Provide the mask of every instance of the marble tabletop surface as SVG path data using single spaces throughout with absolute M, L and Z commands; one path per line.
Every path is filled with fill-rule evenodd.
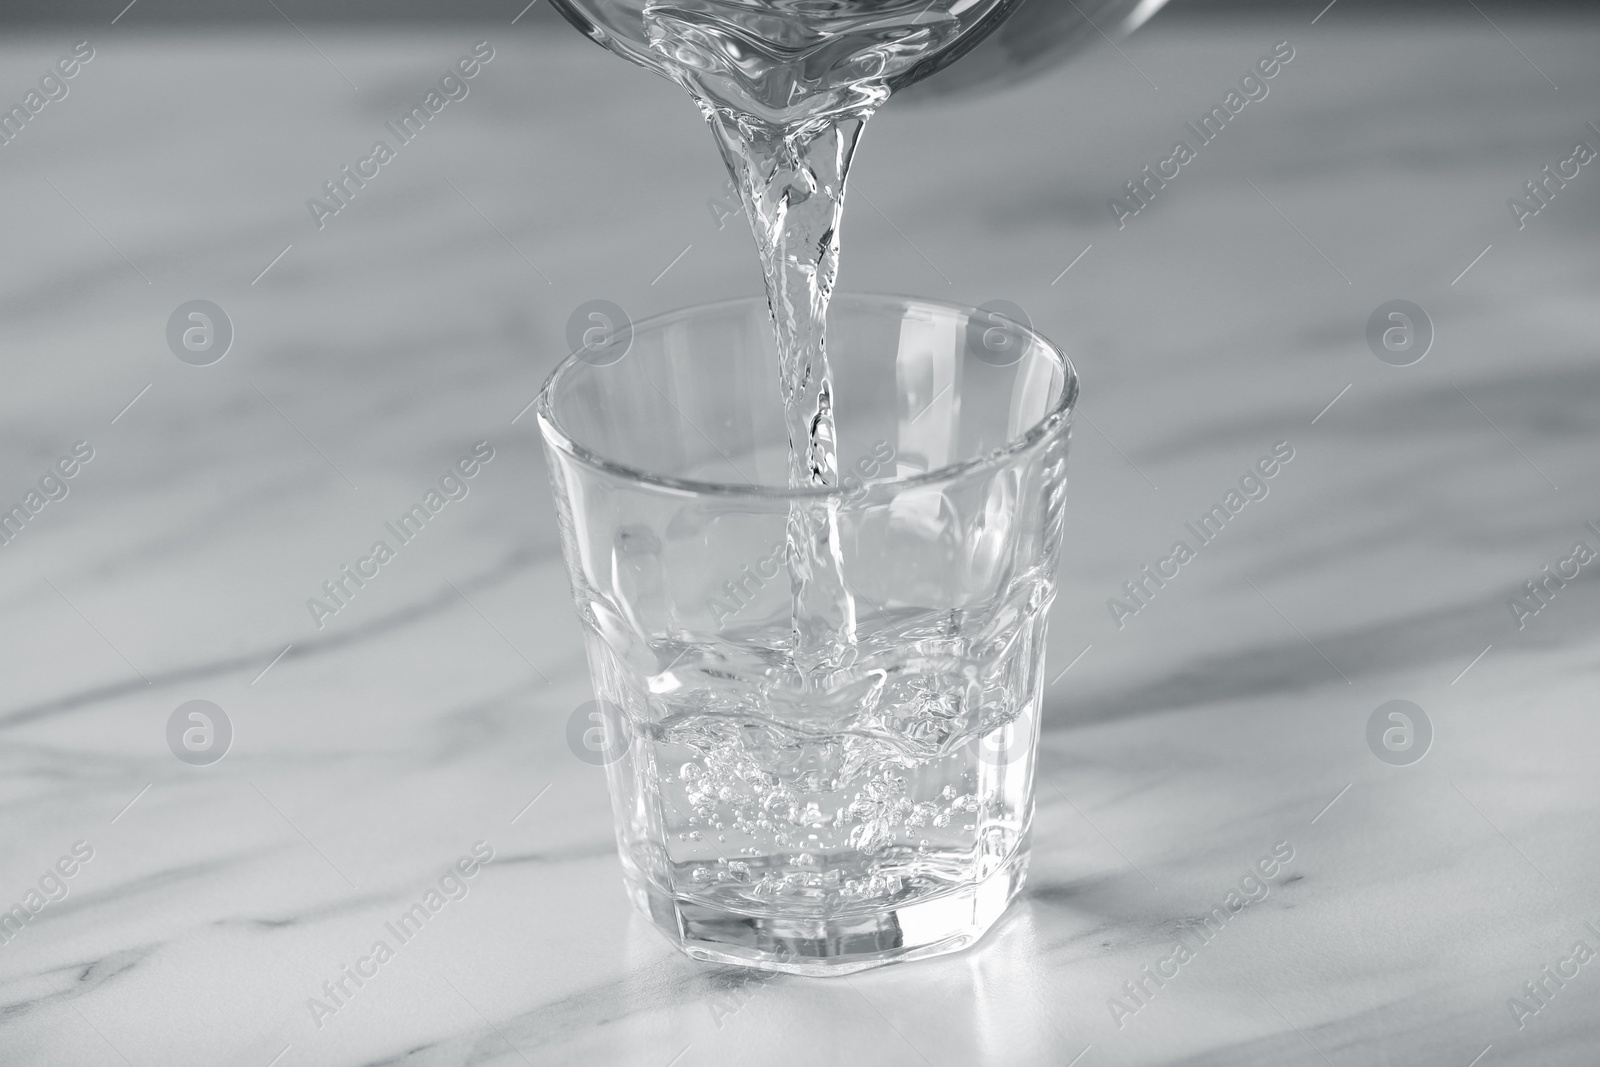
M 732 218 L 711 142 L 688 100 L 536 14 L 492 25 L 365 32 L 321 25 L 152 31 L 134 6 L 115 22 L 10 35 L 0 44 L 0 103 L 18 102 L 83 40 L 93 53 L 0 153 L 0 505 L 25 504 L 31 517 L 0 553 L 0 905 L 25 915 L 0 930 L 0 1063 L 11 1065 L 883 1064 L 1578 1065 L 1600 1058 L 1600 971 L 1576 946 L 1600 947 L 1600 569 L 1574 547 L 1600 548 L 1600 167 L 1584 166 L 1519 223 L 1507 200 L 1600 138 L 1600 23 L 1492 11 L 1374 21 L 1356 8 L 1295 3 L 1264 17 L 1200 23 L 1164 15 L 1134 38 L 1000 96 L 895 102 L 867 130 L 847 233 L 844 287 L 1018 304 L 1073 353 L 1084 379 L 1065 558 L 1054 614 L 1032 870 L 1025 896 L 974 950 L 834 981 L 757 977 L 684 959 L 632 911 L 622 892 L 602 773 L 569 753 L 566 722 L 589 689 L 529 401 L 562 350 L 570 311 L 596 297 L 643 314 L 759 289 L 749 239 Z M 315 619 L 306 604 L 479 441 L 495 456 L 431 526 L 333 615 Z M 1107 603 L 1282 441 L 1295 455 L 1257 499 L 1134 615 L 1115 618 Z M 1109 204 L 1282 41 L 1295 58 L 1121 228 Z M 480 41 L 493 51 L 467 87 L 332 215 L 306 207 Z M 467 889 L 330 1013 L 308 1005 L 475 848 Z M 1143 977 L 1275 847 L 1293 856 L 1222 932 L 1158 988 Z M 1394 367 L 1368 346 L 1368 317 L 1397 298 L 1424 308 L 1434 334 L 1425 359 Z M 225 358 L 202 367 L 174 358 L 168 318 L 196 298 L 220 306 L 233 333 Z M 192 699 L 221 707 L 232 734 L 221 762 L 191 766 L 169 746 L 169 720 Z M 1391 699 L 1419 707 L 1432 737 L 1420 762 L 1368 746 L 1368 719 Z

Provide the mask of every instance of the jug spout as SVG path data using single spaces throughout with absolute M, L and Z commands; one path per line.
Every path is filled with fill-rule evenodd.
M 915 87 L 912 96 L 966 93 L 1018 83 L 1047 70 L 1090 44 L 1127 35 L 1154 15 L 1167 0 L 830 0 L 826 5 L 810 0 L 550 0 L 555 10 L 597 44 L 684 85 L 706 107 L 709 102 L 776 126 L 789 127 L 804 121 L 870 114 L 889 94 Z

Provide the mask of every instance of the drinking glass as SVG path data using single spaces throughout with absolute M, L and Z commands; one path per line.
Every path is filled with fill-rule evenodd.
M 694 958 L 810 975 L 829 975 L 958 950 L 978 940 L 1020 890 L 1026 873 L 1047 621 L 1061 545 L 1068 438 L 1078 379 L 1065 354 L 1030 328 L 1004 315 L 912 298 L 836 295 L 829 315 L 840 484 L 792 489 L 770 311 L 759 298 L 693 308 L 618 329 L 607 320 L 548 379 L 537 402 L 566 558 L 605 737 L 602 747 L 626 889 L 659 931 Z M 823 621 L 797 619 L 801 590 L 825 572 L 841 592 Z M 794 654 L 805 625 L 827 627 L 833 652 L 820 663 Z M 824 543 L 805 542 L 798 531 L 821 529 Z

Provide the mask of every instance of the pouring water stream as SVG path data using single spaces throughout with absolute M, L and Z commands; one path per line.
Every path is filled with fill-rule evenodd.
M 865 123 L 894 91 L 919 81 L 977 47 L 977 54 L 959 70 L 965 87 L 1042 67 L 1101 35 L 1131 31 L 1166 0 L 815 0 L 551 0 L 558 11 L 596 42 L 679 83 L 695 99 L 711 129 L 744 206 L 760 256 L 779 355 L 779 380 L 789 444 L 789 483 L 794 488 L 838 485 L 837 438 L 825 330 L 828 307 L 838 273 L 847 180 Z M 824 684 L 831 673 L 849 665 L 856 640 L 856 609 L 840 550 L 837 500 L 795 503 L 790 512 L 788 565 L 793 602 L 793 668 L 802 689 Z

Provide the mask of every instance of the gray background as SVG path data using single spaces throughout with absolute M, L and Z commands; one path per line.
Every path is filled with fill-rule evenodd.
M 1060 592 L 1054 611 L 1029 891 L 976 951 L 836 982 L 758 981 L 684 960 L 632 914 L 620 888 L 602 775 L 567 749 L 567 719 L 590 696 L 535 432 L 523 410 L 561 353 L 572 308 L 608 298 L 635 316 L 760 290 L 749 236 L 707 204 L 726 195 L 711 142 L 690 102 L 546 18 L 346 25 L 254 11 L 254 24 L 169 20 L 159 0 L 132 7 L 47 8 L 57 20 L 0 36 L 0 102 L 16 101 L 77 40 L 97 55 L 0 157 L 0 504 L 18 500 L 78 440 L 96 457 L 0 557 L 0 905 L 10 906 L 79 839 L 96 849 L 70 890 L 0 951 L 0 1061 L 10 1064 L 626 1063 L 654 1067 L 754 1054 L 776 1063 L 1313 1064 L 1591 1064 L 1600 1034 L 1600 979 L 1589 965 L 1520 1030 L 1506 1003 L 1600 919 L 1600 777 L 1595 770 L 1600 601 L 1591 567 L 1520 629 L 1507 601 L 1600 525 L 1600 172 L 1592 164 L 1519 232 L 1505 201 L 1600 121 L 1600 24 L 1579 8 L 1444 5 L 1398 20 L 1356 3 L 1286 3 L 1204 19 L 1170 11 L 1132 38 L 1006 93 L 892 103 L 867 129 L 845 233 L 844 287 L 1017 304 L 1072 353 L 1085 379 Z M 320 1029 L 305 1003 L 477 839 L 497 850 L 472 892 Z M 1279 840 L 1296 847 L 1289 872 L 1134 1019 L 1115 1027 L 1106 1002 Z M 318 630 L 305 601 L 481 439 L 497 456 L 393 567 Z M 305 202 L 479 39 L 497 56 L 429 128 L 319 232 Z M 1270 90 L 1120 232 L 1106 202 L 1282 39 L 1298 52 Z M 1297 456 L 1221 537 L 1121 630 L 1105 604 L 1280 440 Z M 1421 304 L 1438 329 L 1432 352 L 1411 368 L 1380 363 L 1363 337 L 1372 310 L 1395 298 Z M 183 364 L 166 347 L 168 316 L 193 298 L 223 306 L 236 330 L 231 352 L 209 368 Z M 1368 717 L 1390 699 L 1414 701 L 1434 725 L 1426 759 L 1394 767 L 1368 750 Z M 180 762 L 166 742 L 174 709 L 204 698 L 230 716 L 233 748 L 207 768 Z

